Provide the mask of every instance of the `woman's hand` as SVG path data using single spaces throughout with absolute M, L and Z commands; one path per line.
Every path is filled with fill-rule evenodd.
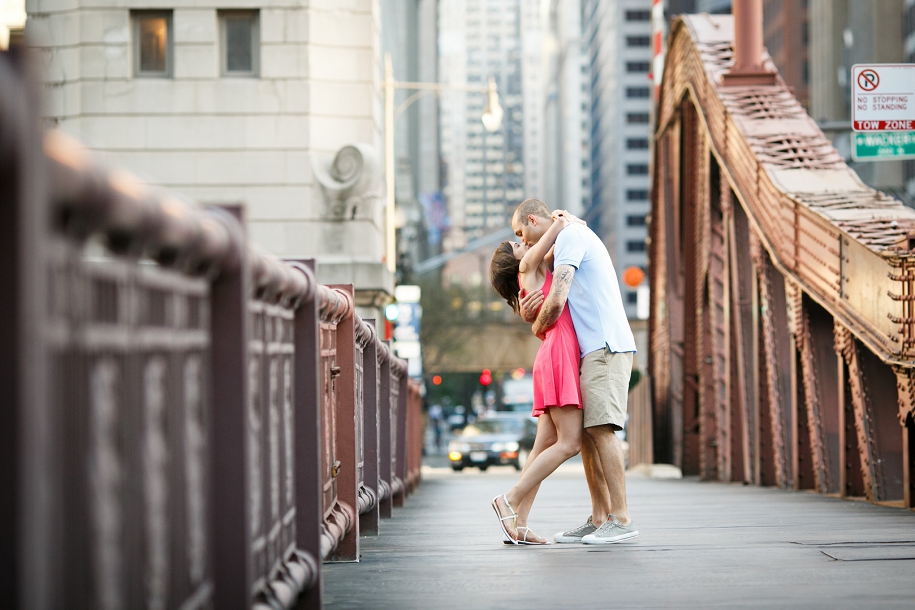
M 562 228 L 564 228 L 570 224 L 571 222 L 569 215 L 566 211 L 562 210 L 552 212 L 552 217 L 553 221 L 559 223 Z
M 541 288 L 523 296 L 519 293 L 520 316 L 528 323 L 533 324 L 537 318 L 538 309 L 545 299 Z
M 581 224 L 587 226 L 586 222 L 575 216 L 571 214 L 566 210 L 555 210 L 552 214 L 553 221 L 556 221 L 560 219 L 564 220 L 566 224 Z

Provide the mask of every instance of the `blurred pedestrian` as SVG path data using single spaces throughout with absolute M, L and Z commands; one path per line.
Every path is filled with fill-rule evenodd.
M 430 406 L 428 415 L 429 415 L 430 424 L 433 429 L 434 440 L 436 452 L 441 451 L 442 445 L 442 432 L 444 413 L 440 404 L 434 404 Z

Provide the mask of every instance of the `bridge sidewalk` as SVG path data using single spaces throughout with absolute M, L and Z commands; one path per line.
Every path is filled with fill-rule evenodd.
M 512 469 L 491 468 L 487 473 L 426 469 L 423 484 L 391 521 L 384 521 L 381 537 L 362 539 L 362 563 L 324 566 L 327 608 L 508 609 L 719 607 L 792 607 L 815 608 L 870 607 L 914 607 L 915 589 L 915 512 L 803 493 L 683 480 L 629 479 L 628 486 L 632 512 L 642 536 L 626 543 L 604 546 L 564 545 L 518 547 L 504 545 L 488 500 L 509 488 L 518 476 Z M 544 483 L 531 517 L 532 529 L 545 536 L 581 523 L 588 513 L 587 490 L 580 464 L 565 466 Z

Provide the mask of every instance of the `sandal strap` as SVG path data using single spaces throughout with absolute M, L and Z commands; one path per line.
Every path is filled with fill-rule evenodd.
M 521 540 L 524 542 L 528 542 L 528 535 L 533 533 L 531 529 L 529 527 L 523 526 L 519 526 L 516 528 L 519 532 L 524 529 L 524 534 Z M 537 544 L 542 544 L 540 543 L 534 543 Z M 536 536 L 536 534 L 532 535 Z
M 501 497 L 503 501 L 504 501 L 506 506 L 511 512 L 513 517 L 517 517 L 517 513 L 509 503 L 505 494 L 502 494 Z
M 505 494 L 502 494 L 500 497 L 507 507 L 511 512 L 510 516 L 502 517 L 499 520 L 504 521 L 513 519 L 517 519 L 517 513 L 509 503 Z

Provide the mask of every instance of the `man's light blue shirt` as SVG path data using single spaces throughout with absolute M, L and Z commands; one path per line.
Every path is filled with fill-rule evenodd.
M 554 268 L 564 265 L 570 265 L 576 269 L 567 299 L 580 347 L 581 356 L 607 346 L 611 352 L 636 352 L 636 346 L 622 300 L 618 279 L 607 249 L 599 238 L 592 230 L 581 224 L 571 224 L 561 231 L 556 239 L 554 251 Z

